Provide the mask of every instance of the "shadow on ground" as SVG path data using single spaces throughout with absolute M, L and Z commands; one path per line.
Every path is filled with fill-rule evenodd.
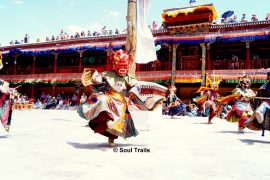
M 255 143 L 266 144 L 270 144 L 270 141 L 257 140 L 251 139 L 239 139 L 240 141 L 249 145 L 253 145 Z
M 248 132 L 240 133 L 236 130 L 234 131 L 219 131 L 214 133 L 222 133 L 227 134 L 225 133 L 233 134 L 237 134 L 241 135 L 248 134 L 254 134 L 254 132 Z
M 106 151 L 112 149 L 113 147 L 108 146 L 108 143 L 90 143 L 86 144 L 73 142 L 68 142 L 66 143 L 72 146 L 77 149 L 82 149 L 97 150 Z M 117 143 L 116 141 L 116 146 L 114 147 L 143 147 L 148 145 L 138 144 L 125 144 Z

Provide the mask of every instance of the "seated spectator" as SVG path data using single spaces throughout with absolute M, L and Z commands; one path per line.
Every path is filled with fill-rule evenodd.
M 81 33 L 81 37 L 85 37 L 85 32 L 83 30 Z
M 88 30 L 87 35 L 89 38 L 91 35 L 91 34 L 90 30 Z
M 74 94 L 71 99 L 72 103 L 71 102 L 71 106 L 76 106 L 77 105 L 77 101 L 78 99 L 76 95 L 77 94 Z
M 50 42 L 50 38 L 48 37 L 46 37 L 46 42 Z
M 63 102 L 63 105 L 64 109 L 69 109 L 70 104 L 68 98 L 65 98 Z
M 235 14 L 233 18 L 229 18 L 228 23 L 237 23 L 238 21 L 237 20 L 237 16 Z
M 221 20 L 221 24 L 225 24 L 229 22 L 228 21 L 227 18 L 222 18 Z
M 266 21 L 270 21 L 270 13 L 267 13 L 266 17 L 265 18 Z
M 41 102 L 43 102 L 46 98 L 47 97 L 45 93 L 46 92 L 42 92 L 41 96 L 40 97 Z
M 57 104 L 57 101 L 55 97 L 53 97 L 53 98 L 49 100 L 45 107 L 45 109 L 49 109 L 56 108 Z
M 37 102 L 34 103 L 33 108 L 36 109 L 42 109 L 43 108 L 43 104 L 42 103 L 39 98 L 37 101 Z
M 62 98 L 63 97 L 59 94 L 61 93 L 58 93 L 56 99 L 58 103 Z
M 64 103 L 63 99 L 60 99 L 56 107 L 56 109 L 63 109 L 64 107 Z
M 80 104 L 83 104 L 87 99 L 87 97 L 85 93 L 84 93 L 81 95 Z
M 238 69 L 239 67 L 239 63 L 238 56 L 237 56 L 233 54 L 232 56 L 232 60 L 231 67 L 233 69 Z
M 115 32 L 115 34 L 119 34 L 119 31 L 116 27 Z
M 65 31 L 64 35 L 64 39 L 68 39 L 69 37 L 69 36 Z
M 108 31 L 107 33 L 107 30 L 105 25 L 101 30 L 102 35 L 107 35 Z
M 113 33 L 113 31 L 111 30 L 109 30 L 109 35 L 112 35 Z
M 76 31 L 74 38 L 80 38 L 80 34 L 77 32 Z
M 246 14 L 243 14 L 243 15 L 240 22 L 248 22 L 246 16 Z
M 258 20 L 258 19 L 255 14 L 253 14 L 251 20 L 253 22 L 257 22 Z
M 64 38 L 64 33 L 63 29 L 61 30 L 59 35 L 61 40 L 65 39 Z
M 46 97 L 46 100 L 49 102 L 51 99 L 52 98 L 50 94 L 48 93 Z

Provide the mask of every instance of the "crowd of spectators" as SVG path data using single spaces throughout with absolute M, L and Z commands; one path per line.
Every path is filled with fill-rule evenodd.
M 77 32 L 74 34 L 69 34 L 63 30 L 60 31 L 59 35 L 56 35 L 48 36 L 45 38 L 45 42 L 56 41 L 61 40 L 72 39 L 76 39 L 88 37 L 95 36 L 102 36 L 113 35 L 124 34 L 126 33 L 126 29 L 124 29 L 121 33 L 116 27 L 115 31 L 109 29 L 109 31 L 105 25 L 101 30 L 101 32 L 93 31 L 92 33 L 89 29 L 86 33 L 85 31 Z M 10 45 L 18 44 L 22 44 L 29 43 L 30 41 L 30 36 L 27 34 L 26 34 L 23 40 L 19 41 L 20 40 L 14 40 L 10 41 Z M 40 38 L 38 38 L 37 37 L 36 42 L 42 42 Z
M 248 21 L 248 19 L 245 13 L 243 13 L 241 18 L 240 21 L 237 19 L 237 15 L 235 15 L 232 17 L 226 18 L 222 18 L 221 20 L 221 24 L 239 23 L 254 22 L 255 22 L 259 21 L 256 15 L 257 14 L 252 14 L 250 21 Z M 270 21 L 270 13 L 267 13 L 266 18 L 265 16 L 265 21 Z
M 48 36 L 45 38 L 45 42 L 57 41 L 62 40 L 72 39 L 76 39 L 88 37 L 115 35 L 121 34 L 125 34 L 127 33 L 127 29 L 124 29 L 121 31 L 117 28 L 114 29 L 116 30 L 108 29 L 107 26 L 103 26 L 99 32 L 97 31 L 95 31 L 91 32 L 90 30 L 78 32 L 73 33 L 75 34 L 70 34 L 66 32 L 62 29 L 58 35 L 54 35 Z M 26 34 L 23 40 L 15 40 L 10 41 L 10 45 L 18 44 L 22 44 L 29 43 L 30 41 L 30 36 L 27 34 Z M 157 21 L 153 21 L 152 26 L 148 25 L 151 30 L 156 30 L 160 29 L 158 27 Z M 42 42 L 42 41 L 39 37 L 38 39 L 37 37 L 36 42 Z
M 87 97 L 85 93 L 82 93 L 81 97 L 79 98 L 78 99 L 78 95 L 74 93 L 73 95 L 66 95 L 58 93 L 56 97 L 52 97 L 50 93 L 47 93 L 47 95 L 44 91 L 37 99 L 33 98 L 28 98 L 28 96 L 19 94 L 15 97 L 14 101 L 14 105 L 15 109 L 55 109 L 59 110 L 62 109 L 67 110 L 72 109 L 76 109 L 77 106 L 87 100 Z

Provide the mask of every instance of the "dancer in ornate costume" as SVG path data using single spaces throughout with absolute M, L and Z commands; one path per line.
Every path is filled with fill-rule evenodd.
M 82 82 L 84 86 L 89 86 L 93 92 L 86 102 L 79 106 L 78 111 L 79 115 L 83 118 L 89 120 L 89 127 L 95 132 L 108 137 L 108 142 L 110 146 L 114 146 L 114 140 L 119 136 L 126 138 L 138 135 L 138 133 L 134 125 L 134 123 L 129 110 L 135 109 L 138 110 L 148 110 L 150 111 L 154 109 L 164 101 L 164 98 L 167 88 L 166 88 L 155 83 L 138 81 L 128 73 L 129 65 L 133 57 L 123 50 L 115 52 L 110 48 L 109 52 L 110 58 L 113 64 L 114 71 L 106 71 L 100 74 L 95 69 L 84 69 L 82 77 Z
M 244 123 L 253 113 L 252 106 L 251 108 L 250 102 L 255 96 L 254 90 L 250 89 L 251 84 L 251 80 L 248 76 L 244 76 L 239 78 L 239 83 L 236 89 L 234 89 L 232 95 L 227 96 L 220 99 L 218 100 L 222 103 L 226 103 L 230 101 L 230 100 L 234 100 L 234 105 L 232 109 L 228 114 L 226 118 L 227 121 L 232 122 L 238 122 L 238 131 L 243 134 L 244 130 L 243 129 L 245 128 Z
M 212 124 L 211 120 L 213 119 L 218 112 L 217 106 L 218 102 L 216 101 L 219 96 L 219 94 L 218 93 L 220 80 L 218 80 L 214 77 L 212 81 L 209 77 L 207 77 L 206 82 L 206 86 L 201 86 L 199 90 L 196 92 L 199 92 L 203 95 L 199 97 L 192 100 L 194 101 L 200 105 L 200 109 L 202 113 L 206 116 L 208 116 L 208 123 L 211 124 Z
M 176 93 L 176 89 L 175 87 L 171 87 L 170 89 L 170 93 L 167 98 L 168 113 L 171 117 L 172 119 L 174 115 L 186 115 L 187 113 L 186 109 L 186 105 L 176 96 L 175 91 Z
M 13 100 L 12 96 L 15 90 L 14 90 L 11 88 L 9 88 L 9 83 L 8 83 L 5 81 L 0 79 L 0 119 L 2 124 L 7 132 L 9 131 L 10 123 L 11 125 L 12 108 L 13 104 Z M 4 68 L 3 67 L 2 59 L 3 57 L 0 51 L 0 69 Z
M 270 131 L 270 72 L 268 72 L 267 77 L 268 81 L 263 85 L 260 87 L 258 92 L 255 98 L 256 104 L 260 104 L 259 105 L 256 109 L 251 117 L 245 122 L 245 126 L 250 129 L 253 130 L 261 130 L 263 131 L 262 135 L 264 136 L 264 130 L 266 130 Z
M 7 81 L 0 80 L 0 119 L 2 124 L 7 132 L 9 132 L 10 127 L 11 123 L 12 114 L 14 101 L 14 95 L 16 91 L 16 88 L 9 88 L 9 83 L 5 82 Z

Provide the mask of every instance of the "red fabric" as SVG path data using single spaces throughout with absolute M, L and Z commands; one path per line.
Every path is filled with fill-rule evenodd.
M 242 118 L 238 123 L 239 127 L 244 128 L 244 123 L 248 118 L 249 117 L 246 116 L 242 117 Z
M 214 111 L 212 107 L 210 107 L 210 112 L 208 122 L 212 122 L 210 121 L 215 117 L 216 113 Z
M 117 139 L 117 136 L 114 135 L 106 131 L 108 127 L 107 125 L 107 121 L 109 120 L 113 120 L 113 117 L 108 113 L 104 111 L 100 113 L 98 117 L 94 119 L 89 121 L 89 127 L 96 133 L 98 133 L 111 139 Z

